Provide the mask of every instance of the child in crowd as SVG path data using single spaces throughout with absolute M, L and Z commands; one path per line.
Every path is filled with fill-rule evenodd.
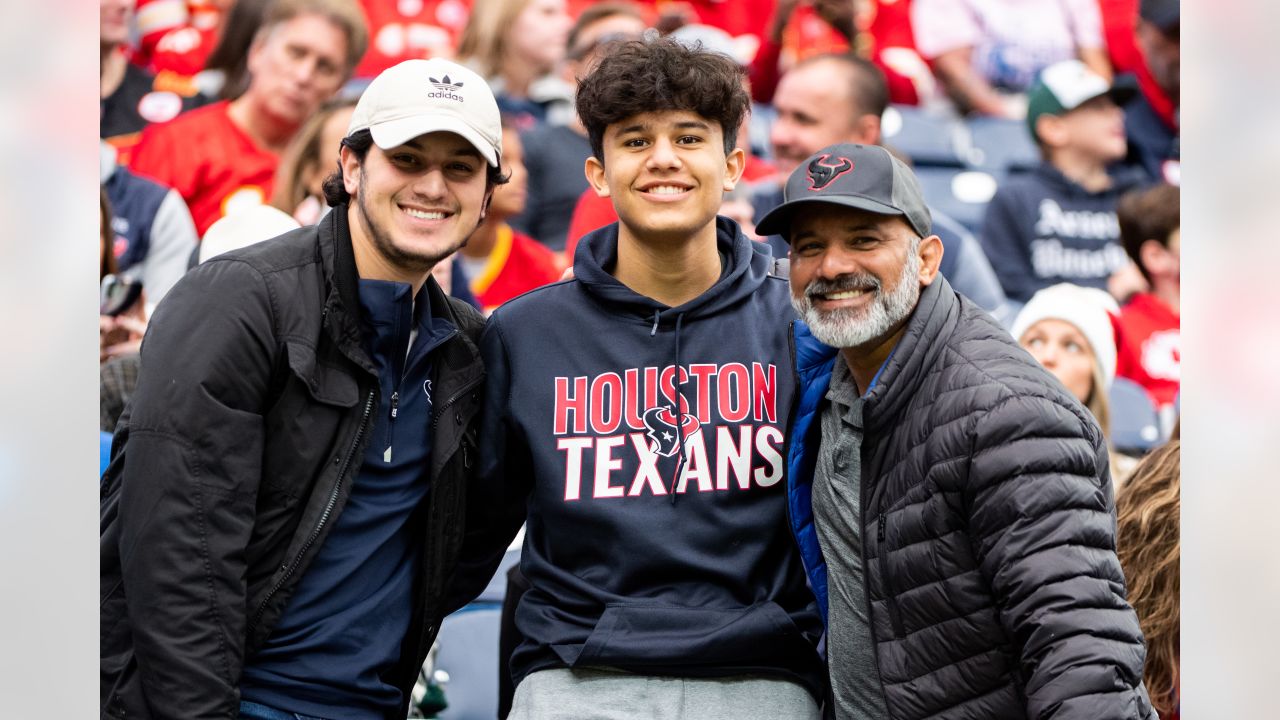
M 1177 186 L 1159 185 L 1152 188 L 1127 194 L 1121 198 L 1117 210 L 1122 244 L 1150 286 L 1150 291 L 1136 294 L 1121 309 L 1117 328 L 1119 357 L 1117 374 L 1143 385 L 1159 408 L 1174 404 L 1180 385 L 1180 192 Z
M 1127 147 L 1121 105 L 1133 94 L 1132 88 L 1110 83 L 1076 59 L 1046 67 L 1028 94 L 1027 126 L 1042 152 L 1043 163 L 1031 173 L 1009 179 L 994 196 L 986 212 L 981 241 L 1008 298 L 1025 303 L 1037 290 L 1062 282 L 1107 289 L 1109 277 L 1129 264 L 1120 243 L 1114 208 L 1121 194 L 1140 179 L 1133 171 L 1109 172 L 1109 166 L 1125 157 Z

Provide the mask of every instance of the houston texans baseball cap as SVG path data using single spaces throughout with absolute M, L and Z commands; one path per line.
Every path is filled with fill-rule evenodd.
M 1118 105 L 1126 104 L 1137 92 L 1136 86 L 1122 79 L 1112 84 L 1077 59 L 1069 59 L 1047 66 L 1039 75 L 1027 93 L 1028 107 L 1026 121 L 1033 138 L 1038 138 L 1036 131 L 1037 120 L 1043 115 L 1062 115 L 1097 97 L 1108 96 Z
M 765 215 L 756 227 L 757 233 L 763 235 L 777 234 L 789 239 L 791 221 L 796 211 L 820 203 L 841 205 L 877 214 L 902 216 L 921 238 L 931 235 L 931 215 L 924 201 L 919 182 L 911 169 L 881 146 L 843 143 L 826 147 L 806 159 L 789 177 L 784 190 L 784 202 Z
M 376 145 L 384 150 L 393 148 L 423 134 L 440 131 L 454 132 L 471 143 L 491 166 L 498 167 L 501 154 L 501 120 L 496 100 L 484 79 L 466 67 L 447 60 L 435 58 L 407 60 L 391 67 L 376 76 L 362 94 L 353 113 L 347 132 L 347 136 L 368 128 Z

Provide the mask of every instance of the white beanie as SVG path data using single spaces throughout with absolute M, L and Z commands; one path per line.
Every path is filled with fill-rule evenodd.
M 1068 283 L 1060 283 L 1037 292 L 1023 307 L 1015 319 L 1011 329 L 1011 336 L 1018 342 L 1026 331 L 1041 320 L 1056 319 L 1069 323 L 1078 329 L 1088 342 L 1100 366 L 1106 386 L 1109 390 L 1116 373 L 1117 354 L 1114 327 L 1111 316 L 1120 314 L 1118 304 L 1109 294 L 1099 289 L 1082 287 Z

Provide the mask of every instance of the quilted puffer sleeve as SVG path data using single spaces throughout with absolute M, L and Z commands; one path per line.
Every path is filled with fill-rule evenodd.
M 1115 516 L 1106 447 L 1098 428 L 1081 410 L 1031 392 L 1008 395 L 975 421 L 967 502 L 972 537 L 982 571 L 991 584 L 1003 624 L 1018 648 L 1029 718 L 1100 720 L 1157 718 L 1141 681 L 1145 648 L 1137 617 L 1125 598 L 1124 576 L 1115 551 Z

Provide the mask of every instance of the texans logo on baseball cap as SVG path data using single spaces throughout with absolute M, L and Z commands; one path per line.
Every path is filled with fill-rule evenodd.
M 824 148 L 808 158 L 791 174 L 784 189 L 784 202 L 765 215 L 755 229 L 762 235 L 776 234 L 788 239 L 791 221 L 797 211 L 817 203 L 835 204 L 884 215 L 900 215 L 922 238 L 931 235 L 931 215 L 924 201 L 919 183 L 913 172 L 881 146 L 843 143 Z

